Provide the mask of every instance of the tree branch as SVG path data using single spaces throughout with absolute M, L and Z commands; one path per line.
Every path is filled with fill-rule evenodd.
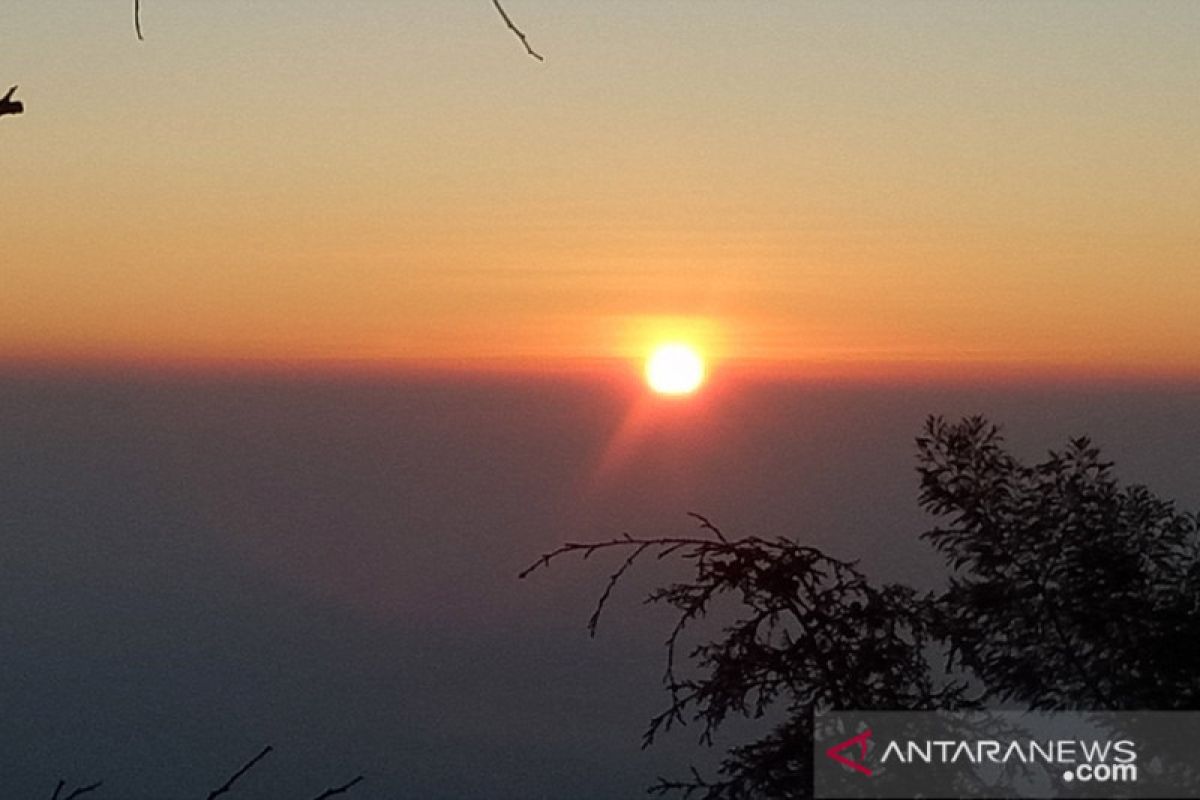
M 90 785 L 78 788 L 65 797 L 64 800 L 74 800 L 83 795 L 91 792 L 101 787 L 103 782 L 101 781 Z
M 219 796 L 230 791 L 236 781 L 240 778 L 273 750 L 272 746 L 267 745 L 260 753 L 250 760 L 236 772 L 220 787 L 209 793 L 206 800 L 213 800 Z
M 625 533 L 621 538 L 590 543 L 568 542 L 545 554 L 519 574 L 517 578 L 522 579 L 539 569 L 548 566 L 555 559 L 566 554 L 579 553 L 585 561 L 595 552 L 614 548 L 631 547 L 632 552 L 619 568 L 612 573 L 588 623 L 589 633 L 594 636 L 602 611 L 618 581 L 647 549 L 659 548 L 658 558 L 662 558 L 682 548 L 695 548 L 731 546 L 693 537 L 664 537 L 648 539 L 636 538 Z
M 328 798 L 343 794 L 360 782 L 364 780 L 364 776 L 360 775 L 355 778 L 346 784 L 342 786 L 328 789 L 313 800 L 326 800 Z
M 492 0 L 494 6 L 508 28 L 519 40 L 526 50 L 527 54 L 539 61 L 544 61 L 544 57 L 534 50 L 529 43 L 527 38 L 523 31 L 517 27 L 509 16 L 499 0 Z
M 103 782 L 101 781 L 93 784 L 77 788 L 61 800 L 74 800 L 101 787 Z M 51 800 L 59 800 L 62 792 L 66 786 L 66 779 L 60 779 L 53 793 Z
M 11 114 L 19 114 L 23 113 L 24 109 L 23 103 L 12 99 L 12 96 L 18 87 L 13 85 L 4 96 L 0 100 L 0 116 Z
M 532 48 L 525 33 L 515 24 L 499 0 L 492 0 L 493 5 L 499 14 L 506 26 L 520 41 L 528 55 L 539 61 L 544 61 L 544 57 Z M 144 41 L 144 37 L 141 22 L 141 0 L 133 0 L 133 19 L 136 38 L 140 41 Z M 9 113 L 19 113 L 21 111 L 5 112 L 0 105 L 0 114 Z

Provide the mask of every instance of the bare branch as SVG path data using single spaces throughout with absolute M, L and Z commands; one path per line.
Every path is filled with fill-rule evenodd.
M 649 541 L 636 547 L 617 570 L 612 573 L 604 590 L 597 603 L 595 610 L 589 620 L 588 627 L 589 634 L 593 637 L 595 636 L 601 613 L 613 590 L 623 575 L 646 549 L 652 545 Z
M 590 618 L 587 627 L 590 635 L 594 637 L 603 610 L 616 585 L 638 558 L 649 549 L 658 548 L 657 558 L 661 558 L 683 548 L 695 555 L 711 550 L 734 550 L 737 545 L 724 541 L 716 542 L 712 540 L 692 537 L 662 537 L 647 539 L 632 537 L 626 533 L 621 538 L 589 543 L 568 542 L 542 556 L 519 574 L 519 578 L 524 578 L 538 569 L 547 566 L 557 557 L 576 552 L 585 560 L 598 551 L 615 548 L 630 547 L 632 551 L 619 568 L 611 574 Z
M 326 800 L 331 797 L 345 793 L 360 782 L 364 780 L 364 776 L 360 775 L 343 786 L 328 789 L 313 800 Z
M 724 542 L 728 541 L 721 530 L 705 516 L 695 512 L 688 512 L 688 516 L 692 517 L 700 523 L 700 527 L 713 533 L 720 541 Z
M 678 547 L 711 545 L 715 544 L 711 540 L 689 537 L 666 537 L 647 539 L 632 537 L 625 535 L 621 538 L 596 542 L 567 542 L 554 550 L 544 554 L 535 562 L 520 573 L 518 578 L 524 578 L 539 569 L 547 566 L 557 557 L 571 553 L 580 553 L 585 560 L 595 552 L 606 549 L 633 546 L 663 546 L 674 545 Z
M 73 800 L 83 795 L 91 792 L 101 787 L 104 782 L 100 781 L 90 785 L 78 788 L 68 795 L 64 800 Z
M 590 618 L 587 627 L 590 635 L 595 636 L 600 617 L 616 585 L 638 558 L 648 550 L 657 550 L 656 557 L 660 559 L 680 551 L 685 559 L 701 560 L 718 556 L 736 558 L 739 553 L 787 550 L 796 553 L 806 553 L 838 568 L 850 566 L 826 557 L 818 551 L 783 540 L 769 543 L 755 537 L 748 537 L 730 542 L 708 518 L 692 513 L 691 516 L 700 521 L 701 527 L 714 535 L 716 539 L 692 537 L 672 537 L 636 538 L 624 533 L 620 538 L 590 543 L 568 542 L 542 556 L 518 575 L 522 579 L 560 556 L 576 553 L 586 560 L 598 551 L 619 548 L 631 548 L 631 552 L 619 567 L 611 574 Z M 715 588 L 695 599 L 694 606 L 682 617 L 680 628 L 685 627 L 689 621 L 703 615 L 708 602 L 716 592 Z M 670 656 L 681 631 L 677 630 L 668 642 Z M 669 660 L 668 679 L 672 676 Z M 663 598 L 652 595 L 651 601 Z
M 272 746 L 267 745 L 260 753 L 250 760 L 236 772 L 220 787 L 209 793 L 206 800 L 213 800 L 217 797 L 230 791 L 236 781 L 240 778 L 273 750 Z
M 499 0 L 492 0 L 493 4 L 506 26 L 520 41 L 528 55 L 539 61 L 544 61 L 544 57 L 532 48 L 525 33 L 515 24 Z M 136 38 L 140 41 L 144 41 L 144 37 L 141 22 L 141 0 L 133 0 L 133 19 Z M 0 114 L 9 113 L 20 113 L 20 111 L 12 112 L 5 112 L 0 106 Z
M 60 779 L 52 796 L 51 800 L 59 800 L 60 795 L 65 786 L 65 779 Z
M 502 5 L 499 0 L 492 0 L 494 6 L 508 28 L 520 41 L 526 50 L 527 54 L 539 61 L 544 61 L 543 57 L 531 47 L 525 34 L 513 22 Z
M 12 86 L 4 96 L 0 100 L 0 116 L 11 114 L 19 114 L 23 113 L 24 109 L 23 103 L 12 99 L 13 95 L 19 86 Z

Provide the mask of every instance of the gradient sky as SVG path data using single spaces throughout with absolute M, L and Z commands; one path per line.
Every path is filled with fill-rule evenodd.
M 1023 367 L 1109 372 L 1200 373 L 1200 101 L 1200 4 L 1192 2 L 602 2 L 509 1 L 508 9 L 548 60 L 528 59 L 487 2 L 144 0 L 145 43 L 134 42 L 128 2 L 43 0 L 6 4 L 0 15 L 0 82 L 20 84 L 26 115 L 2 118 L 0 358 L 490 360 L 548 365 L 635 354 L 660 335 L 684 333 L 726 359 L 762 359 L 777 369 Z

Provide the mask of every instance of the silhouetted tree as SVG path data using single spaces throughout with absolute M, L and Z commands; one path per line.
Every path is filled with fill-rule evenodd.
M 938 598 L 940 633 L 956 662 L 984 683 L 990 697 L 1047 709 L 1183 709 L 1200 707 L 1200 516 L 1177 512 L 1172 502 L 1157 497 L 1142 485 L 1121 487 L 1088 438 L 1078 438 L 1040 464 L 1025 466 L 1006 451 L 997 428 L 976 417 L 953 426 L 933 419 L 919 442 L 922 507 L 950 522 L 923 535 L 944 555 L 951 572 L 949 589 Z
M 679 557 L 690 564 L 691 579 L 654 590 L 647 601 L 673 606 L 680 615 L 666 642 L 667 708 L 649 721 L 643 745 L 675 724 L 700 723 L 702 743 L 711 744 L 713 734 L 730 716 L 777 718 L 766 737 L 728 750 L 716 776 L 661 780 L 649 791 L 712 800 L 759 797 L 794 798 L 811 794 L 812 713 L 828 709 L 972 709 L 1015 703 L 1038 709 L 1194 709 L 1200 706 L 1200 517 L 1181 512 L 1142 486 L 1121 487 L 1088 439 L 1077 439 L 1036 466 L 1025 465 L 1006 450 L 998 428 L 977 416 L 953 424 L 932 416 L 917 441 L 921 506 L 944 522 L 921 536 L 944 555 L 949 572 L 947 589 L 924 593 L 896 584 L 873 585 L 854 565 L 784 537 L 729 539 L 710 521 L 698 515 L 703 537 L 622 538 L 592 543 L 568 543 L 541 557 L 521 577 L 564 555 L 623 549 L 628 555 L 605 586 L 588 626 L 593 635 L 606 602 L 619 581 L 640 556 Z M 680 659 L 680 636 L 724 597 L 735 600 L 736 617 L 714 641 L 703 642 Z

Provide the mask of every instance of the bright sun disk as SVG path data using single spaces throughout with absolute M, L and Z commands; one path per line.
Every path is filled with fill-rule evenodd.
M 656 348 L 647 361 L 645 372 L 648 384 L 656 393 L 674 395 L 688 394 L 694 392 L 703 382 L 705 371 L 703 359 L 694 348 L 683 344 L 665 344 Z

